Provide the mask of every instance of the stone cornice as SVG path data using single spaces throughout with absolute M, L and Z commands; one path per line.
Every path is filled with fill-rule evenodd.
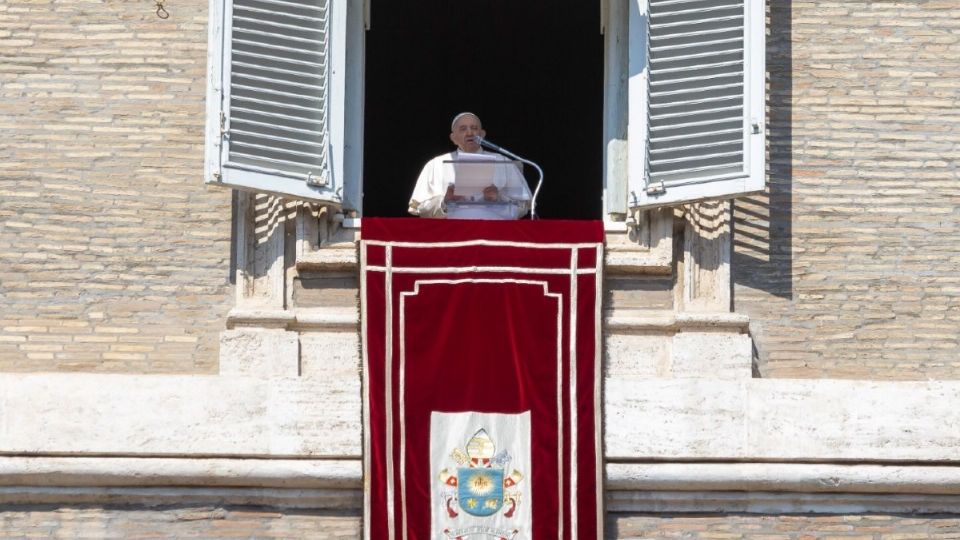
M 749 463 L 607 463 L 606 468 L 607 511 L 614 512 L 805 512 L 822 513 L 875 511 L 928 513 L 948 511 L 960 503 L 960 466 L 907 464 Z M 360 509 L 362 504 L 361 460 L 355 458 L 322 460 L 195 458 L 0 456 L 0 504 L 243 504 L 301 508 Z

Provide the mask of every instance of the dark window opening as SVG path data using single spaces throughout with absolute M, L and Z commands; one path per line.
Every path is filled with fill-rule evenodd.
M 421 168 L 432 157 L 454 149 L 448 138 L 451 117 L 462 111 L 473 111 L 481 117 L 488 139 L 542 166 L 546 177 L 537 204 L 540 218 L 601 219 L 602 207 L 603 38 L 599 31 L 600 3 L 581 0 L 476 0 L 469 2 L 445 0 L 371 0 L 372 26 L 366 37 L 364 183 L 364 216 L 405 216 L 409 197 Z M 532 188 L 537 173 L 525 169 Z

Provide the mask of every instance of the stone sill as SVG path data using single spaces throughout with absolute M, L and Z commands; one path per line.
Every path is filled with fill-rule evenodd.
M 357 331 L 359 327 L 359 313 L 357 308 L 300 308 L 292 310 L 267 310 L 235 308 L 229 312 L 226 325 L 228 329 L 244 327 L 259 328 L 276 328 L 294 330 L 312 330 Z
M 607 313 L 604 322 L 606 331 L 617 334 L 639 333 L 652 331 L 663 332 L 672 332 L 698 330 L 717 331 L 727 331 L 741 333 L 747 332 L 749 325 L 749 317 L 743 314 L 724 312 L 683 312 L 661 311 L 635 311 L 629 312 Z
M 299 255 L 296 262 L 296 268 L 298 272 L 315 272 L 356 271 L 359 267 L 358 249 L 356 242 L 344 242 L 325 246 Z
M 639 311 L 607 313 L 604 322 L 606 331 L 619 334 L 656 331 L 663 332 L 674 332 L 687 330 L 748 332 L 749 317 L 743 314 L 724 312 L 677 312 L 661 310 Z M 301 308 L 289 310 L 252 309 L 236 308 L 230 311 L 227 318 L 227 329 L 242 327 L 312 330 L 318 329 L 348 331 L 359 329 L 359 311 L 355 308 L 325 308 Z
M 605 272 L 619 275 L 626 274 L 669 275 L 672 271 L 672 254 L 670 250 L 660 249 L 626 248 L 607 244 L 605 251 Z M 346 242 L 324 247 L 300 254 L 296 262 L 297 272 L 332 272 L 355 271 L 359 268 L 359 259 L 356 243 Z
M 619 250 L 614 248 L 605 250 L 604 272 L 617 275 L 630 274 L 661 275 L 670 275 L 672 271 L 672 262 L 670 254 L 663 255 L 662 250 L 655 252 L 648 250 Z

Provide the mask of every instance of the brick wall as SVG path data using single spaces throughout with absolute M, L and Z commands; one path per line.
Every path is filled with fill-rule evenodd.
M 735 203 L 735 310 L 749 315 L 757 352 L 757 369 L 763 377 L 913 379 L 960 377 L 960 180 L 956 161 L 960 155 L 960 4 L 952 0 L 905 2 L 844 2 L 771 0 L 767 61 L 769 73 L 769 193 Z
M 607 520 L 607 536 L 611 538 L 654 539 L 682 538 L 692 540 L 714 540 L 731 539 L 754 540 L 922 540 L 956 538 L 960 537 L 960 516 L 954 515 L 923 516 L 893 515 L 687 515 L 683 514 L 654 516 L 644 515 L 610 514 Z
M 218 334 L 233 300 L 229 283 L 231 211 L 231 193 L 202 186 L 207 1 L 199 0 L 168 2 L 169 20 L 158 19 L 152 2 L 112 2 L 104 0 L 43 0 L 0 4 L 0 239 L 0 371 L 76 370 L 126 372 L 215 372 Z
M 131 372 L 211 372 L 216 369 L 217 335 L 233 299 L 229 281 L 230 194 L 201 186 L 207 2 L 196 0 L 168 4 L 169 20 L 156 18 L 151 3 L 96 0 L 40 0 L 0 4 L 0 245 L 0 371 L 83 370 Z M 736 310 L 751 315 L 760 375 L 770 377 L 953 378 L 960 376 L 960 344 L 960 189 L 956 161 L 960 153 L 960 9 L 954 1 L 888 2 L 770 1 L 768 66 L 770 71 L 770 193 L 737 203 L 734 269 Z
M 110 539 L 184 538 L 223 539 L 229 538 L 258 539 L 315 539 L 319 540 L 356 539 L 360 537 L 361 517 L 354 515 L 307 510 L 283 510 L 259 508 L 220 508 L 216 507 L 106 508 L 88 506 L 68 507 L 38 505 L 0 507 L 0 539 L 42 538 L 47 539 L 68 539 L 83 538 L 103 540 Z

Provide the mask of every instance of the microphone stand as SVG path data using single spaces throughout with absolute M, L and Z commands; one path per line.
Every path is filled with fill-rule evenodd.
M 532 166 L 537 172 L 539 176 L 538 182 L 532 196 L 531 202 L 530 219 L 532 220 L 536 219 L 536 200 L 542 184 L 544 175 L 541 167 L 532 161 L 521 157 L 508 150 L 488 141 L 483 138 L 478 138 L 479 143 L 482 147 L 490 149 L 521 162 Z

